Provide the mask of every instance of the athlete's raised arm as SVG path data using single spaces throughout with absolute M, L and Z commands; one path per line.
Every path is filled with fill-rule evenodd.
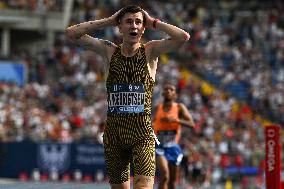
M 159 20 L 160 19 L 155 19 L 150 16 L 149 15 L 145 10 L 144 12 L 146 19 L 146 27 L 152 29 L 156 30 L 160 30 L 164 32 L 169 35 L 170 38 L 158 40 L 153 40 L 147 43 L 146 46 L 151 49 L 150 50 L 151 54 L 151 59 L 154 59 L 160 56 L 161 54 L 169 52 L 176 50 L 180 47 L 187 41 L 189 40 L 190 36 L 187 32 L 175 26 Z
M 94 51 L 99 54 L 103 56 L 106 56 L 109 60 L 111 53 L 108 51 L 113 51 L 116 46 L 116 45 L 109 41 L 96 38 L 93 37 L 88 34 L 95 32 L 93 31 L 98 30 L 111 26 L 117 26 L 117 20 L 116 18 L 119 13 L 119 11 L 109 17 L 93 21 L 89 21 L 78 24 L 71 26 L 66 29 L 66 34 L 68 38 L 75 42 L 79 45 L 83 46 L 88 49 Z

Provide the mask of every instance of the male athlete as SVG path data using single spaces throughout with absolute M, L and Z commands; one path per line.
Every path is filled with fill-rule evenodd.
M 181 126 L 194 127 L 194 122 L 188 110 L 183 103 L 175 103 L 176 97 L 176 89 L 174 85 L 170 84 L 166 84 L 163 89 L 163 94 L 164 99 L 163 103 L 158 104 L 155 110 L 154 121 L 154 129 L 160 143 L 156 148 L 156 158 L 158 167 L 160 171 L 159 184 L 159 189 L 176 189 L 176 182 L 179 171 L 179 166 L 181 162 L 183 155 L 180 147 L 178 143 L 180 138 L 181 132 Z
M 145 11 L 139 7 L 134 5 L 129 5 L 107 18 L 82 23 L 66 28 L 66 35 L 71 39 L 81 45 L 101 55 L 105 60 L 106 85 L 108 96 L 108 108 L 105 132 L 103 138 L 104 143 L 106 164 L 111 186 L 112 189 L 130 189 L 130 163 L 132 160 L 133 165 L 134 179 L 134 189 L 148 189 L 153 188 L 155 169 L 155 141 L 153 131 L 151 125 L 151 101 L 155 79 L 158 58 L 161 54 L 176 50 L 189 40 L 189 34 L 183 30 L 177 27 L 153 18 Z M 92 31 L 110 27 L 117 26 L 122 36 L 123 42 L 119 46 L 109 41 L 96 38 L 89 35 Z M 156 30 L 160 30 L 168 34 L 170 38 L 158 40 L 150 41 L 145 44 L 140 43 L 141 38 L 146 28 Z

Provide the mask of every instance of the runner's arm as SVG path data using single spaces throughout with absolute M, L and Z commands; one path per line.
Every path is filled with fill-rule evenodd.
M 186 126 L 192 128 L 194 128 L 195 124 L 193 119 L 189 111 L 184 104 L 180 103 L 179 104 L 179 119 L 178 121 L 181 125 Z
M 113 50 L 115 47 L 115 45 L 109 41 L 106 40 L 102 40 L 91 36 L 89 35 L 96 30 L 102 29 L 106 27 L 112 26 L 116 26 L 117 24 L 116 17 L 119 12 L 119 11 L 110 17 L 98 20 L 84 22 L 76 25 L 71 26 L 66 29 L 66 36 L 70 39 L 77 44 L 82 46 L 86 48 L 87 49 L 94 51 L 99 54 L 103 56 L 107 55 L 109 51 Z
M 151 59 L 154 59 L 160 56 L 161 54 L 177 50 L 179 48 L 187 41 L 189 40 L 190 36 L 187 32 L 175 26 L 151 17 L 149 15 L 145 10 L 146 22 L 146 26 L 147 28 L 159 30 L 164 32 L 169 35 L 170 38 L 166 39 L 156 40 L 151 41 L 146 44 L 151 50 Z

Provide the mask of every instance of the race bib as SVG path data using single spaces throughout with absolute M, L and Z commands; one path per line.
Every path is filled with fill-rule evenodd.
M 145 94 L 145 92 L 144 85 L 140 83 L 131 84 L 127 84 L 125 83 L 123 84 L 115 84 L 111 85 L 108 89 L 108 113 L 137 113 L 144 112 Z
M 162 144 L 175 143 L 175 140 L 177 132 L 174 130 L 169 130 L 165 131 L 158 131 L 157 135 L 158 139 L 161 143 Z

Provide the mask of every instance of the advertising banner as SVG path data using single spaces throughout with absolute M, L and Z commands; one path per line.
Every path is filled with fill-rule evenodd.
M 26 76 L 27 70 L 24 64 L 20 63 L 13 62 L 7 61 L 0 61 L 0 81 L 3 81 L 15 83 L 20 86 L 24 86 L 26 81 Z
M 104 157 L 104 149 L 102 144 L 86 143 L 74 143 L 70 144 L 64 143 L 53 143 L 45 142 L 41 143 L 27 142 L 23 142 L 19 143 L 15 142 L 16 143 L 0 143 L 0 177 L 17 178 L 22 171 L 30 175 L 32 171 L 36 169 L 40 171 L 40 173 L 44 173 L 48 174 L 52 172 L 56 172 L 61 175 L 67 173 L 72 175 L 76 171 L 80 170 L 84 174 L 94 175 L 98 172 L 103 173 L 105 176 L 106 172 Z
M 280 138 L 280 126 L 276 125 L 272 125 L 265 127 L 265 148 L 266 152 L 265 159 L 265 165 L 266 189 L 281 189 L 281 184 L 280 180 L 281 174 L 281 146 L 279 136 Z

